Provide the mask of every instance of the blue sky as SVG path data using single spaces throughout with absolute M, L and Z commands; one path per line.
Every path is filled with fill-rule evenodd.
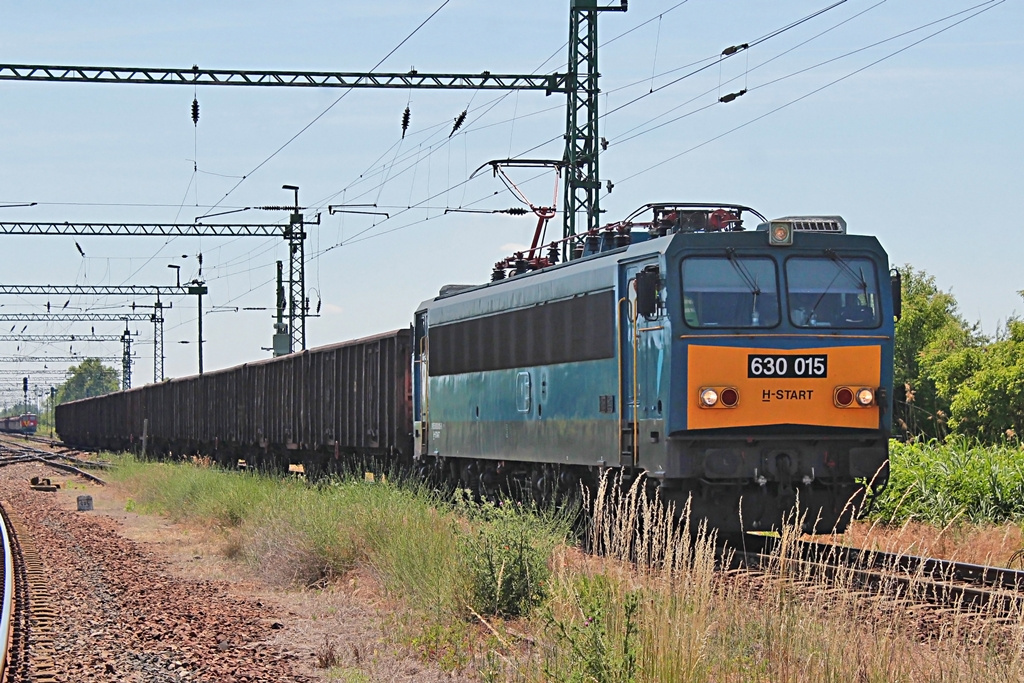
M 877 235 L 895 263 L 923 268 L 956 295 L 964 315 L 992 334 L 1002 320 L 1024 307 L 1016 291 L 1024 288 L 1013 203 L 1024 171 L 1020 116 L 1024 94 L 1021 2 L 851 0 L 726 61 L 716 57 L 726 46 L 755 41 L 832 3 L 812 2 L 633 0 L 627 13 L 606 13 L 600 19 L 603 112 L 627 105 L 601 121 L 609 146 L 601 159 L 601 176 L 615 187 L 601 202 L 609 222 L 653 201 L 717 201 L 747 204 L 770 216 L 818 213 L 843 214 L 852 232 Z M 505 209 L 518 203 L 489 172 L 465 182 L 474 169 L 492 159 L 516 156 L 560 158 L 565 98 L 534 93 L 372 91 L 306 90 L 199 88 L 200 121 L 192 126 L 190 87 L 0 82 L 0 203 L 39 202 L 34 208 L 0 208 L 2 221 L 187 222 L 211 210 L 291 202 L 281 184 L 301 186 L 301 202 L 324 212 L 307 245 L 307 281 L 314 307 L 319 299 L 323 316 L 307 323 L 311 347 L 407 325 L 417 304 L 447 283 L 484 282 L 493 263 L 530 240 L 534 219 L 446 213 L 451 208 Z M 0 63 L 369 71 L 444 1 L 339 2 L 268 3 L 4 2 L 0 36 Z M 81 257 L 71 237 L 5 237 L 0 258 L 6 284 L 174 284 L 170 263 L 182 266 L 182 279 L 197 278 L 199 252 L 210 291 L 204 316 L 207 370 L 265 357 L 272 333 L 270 312 L 241 309 L 274 306 L 274 261 L 287 258 L 285 244 L 274 239 L 77 238 L 87 256 Z M 384 71 L 531 73 L 565 69 L 568 1 L 475 2 L 451 0 L 377 70 Z M 166 318 L 167 375 L 180 376 L 196 372 L 196 301 L 180 299 Z M 554 176 L 522 170 L 512 175 L 535 204 L 551 202 Z M 132 324 L 140 333 L 134 383 L 152 379 L 152 327 Z M 390 217 L 326 214 L 326 203 L 377 203 Z M 42 311 L 46 298 L 2 298 L 0 312 Z M 129 299 L 74 299 L 67 310 L 117 310 Z M 91 325 L 32 324 L 26 333 L 87 332 Z M 249 222 L 280 222 L 285 214 L 249 211 L 225 218 Z M 22 345 L 21 352 L 57 355 L 69 345 Z M 120 355 L 119 343 L 76 348 L 94 355 Z M 451 121 L 468 107 L 463 131 L 448 139 Z M 403 141 L 399 122 L 408 104 L 412 123 Z M 749 90 L 730 104 L 715 104 L 720 94 Z M 113 323 L 95 326 L 99 334 L 120 331 Z M 0 355 L 16 353 L 15 345 L 0 342 Z M 697 66 L 711 67 L 671 84 Z M 301 136 L 285 143 L 323 113 Z

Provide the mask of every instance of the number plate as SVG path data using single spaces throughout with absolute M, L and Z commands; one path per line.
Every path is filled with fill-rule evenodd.
M 827 378 L 827 355 L 820 354 L 785 355 L 767 354 L 748 354 L 748 378 Z

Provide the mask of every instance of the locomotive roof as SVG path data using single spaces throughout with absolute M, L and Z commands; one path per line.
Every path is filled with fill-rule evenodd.
M 670 254 L 724 249 L 730 247 L 755 250 L 766 255 L 785 255 L 829 248 L 845 251 L 868 252 L 885 259 L 885 253 L 875 236 L 839 234 L 795 233 L 793 246 L 769 247 L 767 231 L 737 231 L 708 233 L 677 233 L 651 239 L 500 280 L 469 287 L 459 287 L 421 303 L 417 311 L 430 310 L 430 324 L 441 324 L 470 317 L 490 315 L 505 311 L 613 289 L 616 283 L 619 264 L 643 259 L 655 254 Z

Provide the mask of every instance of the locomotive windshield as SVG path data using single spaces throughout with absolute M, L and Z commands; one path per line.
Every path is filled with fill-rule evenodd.
M 686 324 L 691 327 L 734 327 L 746 328 L 773 327 L 779 324 L 780 318 L 776 263 L 771 259 L 763 257 L 742 257 L 731 254 L 725 257 L 693 257 L 684 259 L 682 263 L 683 299 Z
M 880 326 L 881 316 L 877 275 L 874 263 L 868 258 L 844 258 L 832 252 L 823 257 L 793 257 L 787 260 L 785 268 L 788 285 L 788 299 L 791 321 L 797 327 L 861 328 L 874 328 Z

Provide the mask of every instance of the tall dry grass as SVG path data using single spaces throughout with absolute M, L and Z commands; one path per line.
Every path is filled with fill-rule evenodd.
M 502 672 L 509 680 L 620 683 L 636 681 L 1011 681 L 1024 680 L 1024 623 L 1019 615 L 1011 626 L 980 617 L 920 617 L 914 596 L 893 597 L 882 593 L 870 598 L 854 586 L 850 571 L 829 581 L 796 558 L 797 524 L 783 531 L 768 567 L 757 573 L 718 571 L 714 535 L 702 529 L 691 530 L 684 512 L 678 520 L 639 480 L 625 487 L 605 479 L 594 506 L 590 542 L 601 556 L 585 556 L 569 548 L 554 554 L 552 591 L 546 610 L 531 623 L 539 638 L 533 647 L 523 649 Z

